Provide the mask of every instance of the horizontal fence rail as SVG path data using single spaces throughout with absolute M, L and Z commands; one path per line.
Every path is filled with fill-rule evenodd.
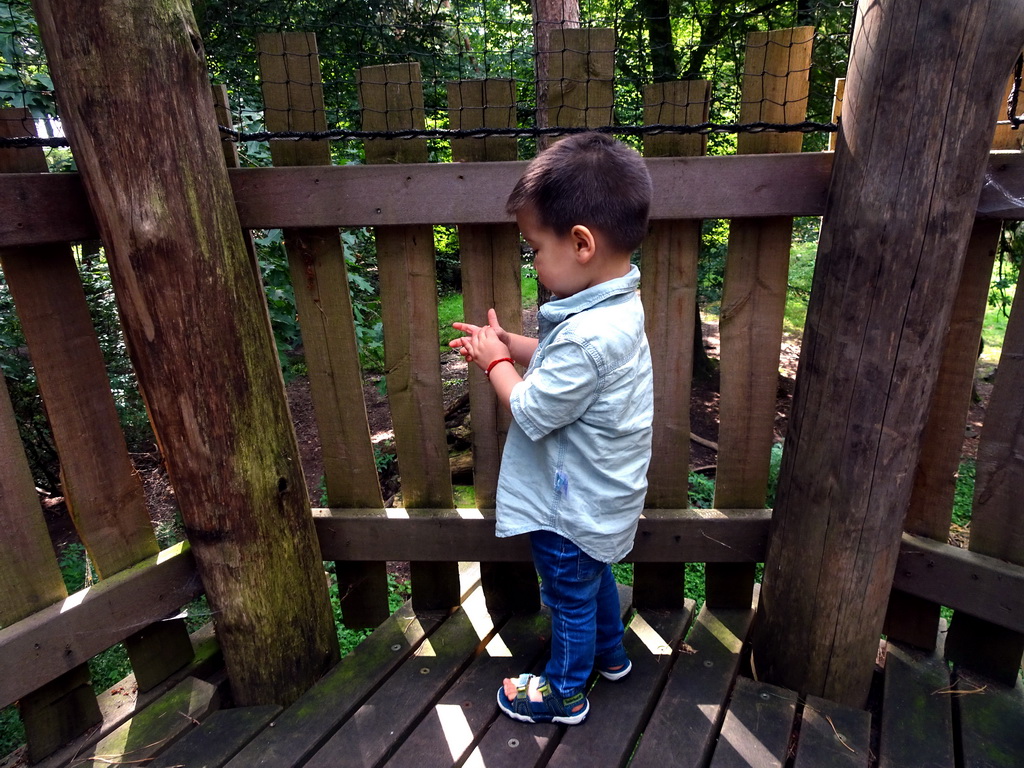
M 23 660 L 0 679 L 0 707 L 9 704 L 120 640 L 135 626 L 144 626 L 165 617 L 203 592 L 188 544 L 178 544 L 137 566 L 84 590 L 20 622 L 0 630 L 0 658 Z M 445 517 L 409 518 L 404 509 L 360 510 L 314 508 L 314 518 L 324 560 L 418 559 L 423 561 L 478 560 L 525 562 L 530 560 L 529 544 L 521 538 L 495 539 L 493 518 L 476 509 L 445 511 Z M 946 605 L 1014 631 L 1024 631 L 1024 567 L 922 537 L 904 533 L 893 586 L 909 594 Z M 650 510 L 641 521 L 634 550 L 626 559 L 630 562 L 761 562 L 766 550 L 771 510 Z
M 0 630 L 0 658 L 5 659 L 4 674 L 0 676 L 0 707 L 13 702 L 126 638 L 134 632 L 166 617 L 203 593 L 193 556 L 186 543 L 180 543 L 130 568 L 117 573 L 22 620 Z
M 361 165 L 230 169 L 241 225 L 248 229 L 288 227 L 356 227 L 386 225 L 501 223 L 513 220 L 504 210 L 503 196 L 494 193 L 494 189 L 511 189 L 525 167 L 525 161 L 365 166 Z M 656 188 L 651 217 L 656 220 L 790 216 L 821 216 L 824 210 L 832 163 L 832 153 L 802 153 L 798 154 L 665 158 L 646 159 Z M 4 176 L 5 192 L 0 198 L 0 247 L 95 239 L 98 235 L 78 174 L 10 174 Z M 1024 156 L 1017 152 L 993 152 L 978 206 L 979 219 L 1024 220 Z

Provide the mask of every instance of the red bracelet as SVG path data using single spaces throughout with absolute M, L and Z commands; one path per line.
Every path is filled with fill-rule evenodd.
M 506 362 L 510 363 L 514 365 L 514 360 L 509 357 L 505 357 L 492 361 L 488 366 L 484 374 L 489 378 L 492 370 L 495 366 L 501 363 Z

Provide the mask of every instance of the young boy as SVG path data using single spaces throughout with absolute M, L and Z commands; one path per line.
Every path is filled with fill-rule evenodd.
M 623 633 L 617 590 L 609 565 L 630 552 L 646 493 L 653 410 L 651 361 L 638 289 L 639 272 L 629 259 L 646 233 L 652 186 L 645 164 L 635 151 L 603 134 L 587 133 L 564 138 L 533 160 L 506 202 L 532 252 L 539 280 L 555 294 L 538 312 L 539 340 L 505 332 L 491 308 L 487 325 L 453 324 L 467 335 L 450 344 L 486 372 L 499 400 L 510 408 L 513 418 L 504 449 L 497 494 L 497 535 L 502 538 L 529 532 L 543 599 L 552 612 L 552 654 L 542 677 L 528 674 L 505 680 L 497 695 L 499 707 L 510 717 L 527 722 L 582 723 L 589 711 L 585 688 L 593 668 L 610 681 L 627 676 L 632 666 L 622 645 Z M 512 363 L 528 366 L 523 378 Z

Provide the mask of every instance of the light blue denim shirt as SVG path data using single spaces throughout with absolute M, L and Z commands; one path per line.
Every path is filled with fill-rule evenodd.
M 510 405 L 513 417 L 504 449 L 496 501 L 497 536 L 508 537 L 536 530 L 548 530 L 568 538 L 597 561 L 617 562 L 631 550 L 647 487 L 646 475 L 650 459 L 653 411 L 652 367 L 641 302 L 637 293 L 640 271 L 634 266 L 626 276 L 596 285 L 568 298 L 545 303 L 539 311 L 539 344 L 523 380 L 513 388 Z

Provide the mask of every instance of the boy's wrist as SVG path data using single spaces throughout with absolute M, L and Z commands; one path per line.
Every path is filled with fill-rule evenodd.
M 489 363 L 485 370 L 485 375 L 489 378 L 493 369 L 500 364 L 504 363 L 508 363 L 514 365 L 514 360 L 510 357 L 502 357 L 497 359 L 496 359 Z

